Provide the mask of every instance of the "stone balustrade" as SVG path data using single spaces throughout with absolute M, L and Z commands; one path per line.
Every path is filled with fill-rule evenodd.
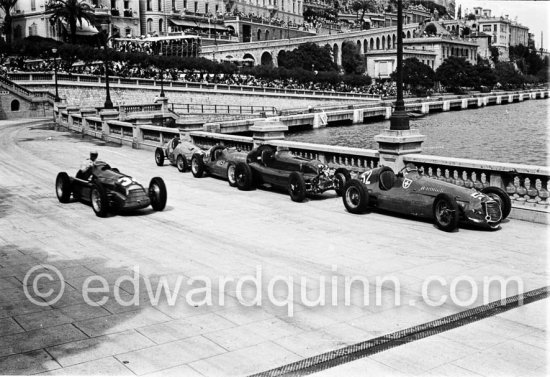
M 490 185 L 501 187 L 510 195 L 513 205 L 512 217 L 537 222 L 548 223 L 550 196 L 548 184 L 550 179 L 550 168 L 546 167 L 444 157 L 419 154 L 409 154 L 404 156 L 404 162 L 414 164 L 424 174 L 435 179 L 446 181 L 463 187 L 481 189 Z M 91 109 L 84 109 L 78 113 L 60 104 L 54 108 L 54 116 L 57 124 L 70 130 L 111 142 L 128 145 L 138 149 L 154 149 L 173 137 L 181 134 L 180 129 L 155 126 L 151 124 L 134 124 L 110 118 L 117 110 L 106 116 L 105 112 L 93 113 Z M 373 150 L 279 140 L 270 140 L 269 145 L 287 148 L 296 155 L 311 159 L 317 159 L 333 167 L 345 167 L 354 174 L 379 165 L 379 151 Z M 199 131 L 188 134 L 199 147 L 207 148 L 219 144 L 239 148 L 245 151 L 252 150 L 256 137 L 249 137 Z

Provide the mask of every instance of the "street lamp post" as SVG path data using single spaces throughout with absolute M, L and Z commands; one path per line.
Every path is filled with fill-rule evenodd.
M 59 96 L 58 90 L 58 86 L 57 67 L 57 61 L 56 57 L 57 53 L 57 48 L 52 48 L 52 50 L 51 50 L 54 56 L 54 77 L 55 93 L 55 97 L 54 101 L 56 102 L 60 102 L 61 100 Z
M 164 70 L 162 68 L 160 71 L 160 78 L 161 88 L 160 97 L 163 98 L 165 97 L 163 81 Z
M 109 53 L 107 49 L 108 43 L 108 41 L 113 37 L 109 37 L 105 43 L 105 46 L 101 48 L 103 48 L 103 57 L 105 73 L 106 95 L 106 99 L 104 104 L 104 108 L 107 109 L 112 109 L 114 108 L 113 103 L 111 99 L 110 93 L 109 74 Z
M 390 119 L 390 130 L 410 130 L 409 121 L 409 117 L 405 110 L 403 95 L 403 23 L 402 0 L 398 0 L 397 3 L 398 16 L 397 25 L 397 98 L 395 104 L 395 110 Z

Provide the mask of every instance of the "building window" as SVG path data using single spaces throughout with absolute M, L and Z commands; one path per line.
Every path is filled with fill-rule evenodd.
M 126 38 L 127 37 L 131 37 L 132 33 L 131 27 L 130 29 L 129 27 L 125 29 Z
M 124 9 L 129 9 L 129 0 L 124 0 Z
M 163 19 L 159 19 L 159 33 L 160 35 L 163 31 Z
M 11 103 L 11 111 L 14 112 L 19 111 L 20 109 L 20 104 L 18 100 L 13 100 Z
M 198 13 L 198 3 L 196 0 L 194 3 L 194 13 Z
M 183 5 L 184 9 L 187 9 L 187 0 L 184 0 Z
M 37 27 L 36 23 L 32 22 L 34 23 L 28 28 L 29 32 L 29 36 L 36 36 L 37 34 Z
M 205 3 L 205 12 L 203 13 L 208 14 L 209 10 L 209 4 L 207 3 Z
M 147 0 L 147 11 L 152 11 L 152 0 Z
M 147 33 L 152 33 L 153 25 L 153 21 L 150 17 L 148 20 L 147 18 Z
M 161 11 L 162 9 L 162 0 L 158 0 L 158 5 L 157 3 L 158 7 L 158 11 Z
M 215 5 L 215 12 L 218 13 L 219 11 L 219 5 Z
M 34 11 L 36 10 L 36 0 L 31 0 L 31 10 Z
M 177 9 L 176 6 L 176 0 L 172 0 L 172 10 L 176 10 Z
M 116 0 L 111 0 L 111 9 L 116 9 Z
M 497 26 L 499 26 L 495 24 L 494 26 L 493 24 L 494 28 L 494 30 L 493 28 L 494 32 L 497 32 Z

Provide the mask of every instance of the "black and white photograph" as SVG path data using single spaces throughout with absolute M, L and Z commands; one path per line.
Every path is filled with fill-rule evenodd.
M 550 375 L 548 323 L 550 316 L 550 85 L 550 0 L 0 0 L 0 375 L 232 377 L 495 377 L 499 376 L 542 377 Z

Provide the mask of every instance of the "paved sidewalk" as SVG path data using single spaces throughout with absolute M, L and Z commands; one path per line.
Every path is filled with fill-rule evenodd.
M 513 220 L 505 222 L 497 233 L 464 228 L 455 233 L 440 232 L 431 223 L 374 213 L 356 217 L 346 212 L 339 197 L 329 193 L 301 204 L 293 203 L 286 194 L 262 189 L 244 193 L 219 180 L 208 177 L 197 179 L 172 167 L 156 167 L 152 152 L 81 139 L 62 132 L 0 122 L 0 374 L 97 374 L 221 376 L 256 373 L 482 305 L 483 280 L 487 275 L 521 279 L 525 291 L 549 285 L 547 268 L 548 226 Z M 506 356 L 540 348 L 542 304 L 534 303 L 516 311 L 526 316 L 509 317 L 514 311 L 362 360 L 409 374 L 443 367 L 464 369 L 470 365 L 493 365 L 504 357 L 521 370 L 539 372 L 542 362 L 529 363 Z M 146 185 L 153 176 L 162 176 L 168 188 L 167 210 L 97 218 L 90 207 L 79 203 L 60 204 L 55 197 L 54 182 L 58 171 L 73 173 L 92 148 L 99 149 L 99 157 Z M 449 295 L 451 281 L 460 281 L 454 292 L 464 305 L 446 299 L 439 306 L 429 306 L 421 290 L 426 278 L 438 275 L 448 285 L 431 284 L 428 299 L 437 300 Z M 163 278 L 171 289 L 184 279 L 173 306 L 165 295 L 155 304 L 147 291 L 148 283 L 154 291 Z M 407 361 L 398 356 L 411 354 L 423 344 L 426 351 L 433 343 L 442 356 L 426 358 L 425 367 L 417 360 L 407 371 Z M 260 267 L 262 274 L 262 306 L 242 306 L 239 297 L 251 301 L 257 292 L 251 280 Z M 98 306 L 87 305 L 83 292 L 87 278 L 96 277 L 91 287 L 101 288 L 99 277 L 105 280 L 107 293 L 96 292 L 89 295 L 94 302 L 106 299 Z M 30 268 L 48 265 L 51 279 L 40 278 L 34 291 L 35 274 L 23 285 Z M 345 305 L 346 278 L 366 278 L 370 284 L 354 283 L 349 287 L 351 305 Z M 500 350 L 501 325 L 515 343 Z M 48 305 L 44 292 L 58 292 L 65 286 L 59 301 Z M 212 280 L 213 305 L 201 301 L 208 291 L 207 278 Z M 500 297 L 498 286 L 491 286 L 486 297 L 490 302 Z M 219 283 L 221 276 L 247 282 L 241 286 Z M 267 284 L 277 277 L 272 301 L 267 300 Z M 390 278 L 379 291 L 375 285 L 376 278 Z M 324 296 L 327 306 L 305 304 Z M 489 344 L 478 344 L 479 332 L 467 329 L 479 329 Z M 513 283 L 505 293 L 509 296 L 518 293 Z M 25 286 L 33 299 L 46 305 L 33 304 L 25 293 Z M 461 278 L 470 277 L 473 287 Z M 134 267 L 140 270 L 134 282 Z

